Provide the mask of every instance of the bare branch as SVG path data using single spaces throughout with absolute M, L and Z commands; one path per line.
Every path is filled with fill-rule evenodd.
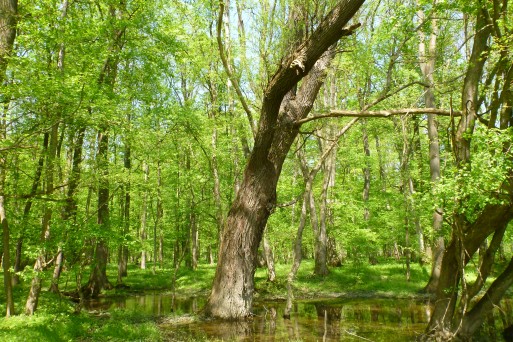
M 331 110 L 328 114 L 318 115 L 296 121 L 296 125 L 300 125 L 310 121 L 326 118 L 341 117 L 388 117 L 396 115 L 410 115 L 433 114 L 443 116 L 451 116 L 451 110 L 447 110 L 432 108 L 406 108 L 404 109 L 385 110 L 369 111 L 335 110 Z M 461 116 L 461 112 L 457 111 L 452 112 L 452 116 Z
M 220 56 L 226 73 L 235 90 L 236 93 L 245 111 L 252 131 L 253 137 L 256 135 L 256 130 L 254 122 L 252 113 L 248 105 L 242 92 L 237 78 L 235 77 L 231 67 L 228 62 L 228 59 L 225 53 L 225 49 L 223 44 L 221 35 L 222 31 L 222 25 L 224 9 L 225 8 L 224 1 L 220 1 L 220 5 L 217 26 L 217 41 L 219 49 Z

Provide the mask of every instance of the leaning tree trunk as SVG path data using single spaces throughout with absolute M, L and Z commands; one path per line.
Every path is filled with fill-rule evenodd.
M 288 56 L 286 56 L 278 70 L 270 80 L 264 92 L 259 125 L 255 139 L 254 146 L 245 169 L 241 186 L 231 207 L 222 234 L 217 268 L 210 296 L 205 307 L 205 313 L 210 316 L 228 319 L 240 319 L 251 315 L 257 252 L 268 218 L 274 209 L 276 201 L 276 187 L 283 163 L 292 143 L 299 132 L 299 127 L 295 121 L 306 116 L 314 103 L 301 101 L 312 97 L 309 93 L 317 94 L 329 59 L 329 52 L 324 59 L 320 57 L 348 31 L 341 29 L 349 21 L 363 3 L 363 0 L 345 0 L 339 2 L 313 33 Z M 295 98 L 291 95 L 281 106 L 285 96 L 307 74 L 312 81 L 304 81 Z

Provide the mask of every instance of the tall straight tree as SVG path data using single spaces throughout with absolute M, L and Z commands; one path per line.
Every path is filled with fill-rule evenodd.
M 7 160 L 6 151 L 2 151 L 0 155 L 0 220 L 2 227 L 3 261 L 2 259 L 4 278 L 4 289 L 6 296 L 6 318 L 14 314 L 14 305 L 12 289 L 12 275 L 10 269 L 10 235 L 9 226 L 6 214 L 5 187 Z M 0 86 L 4 83 L 6 76 L 6 71 L 16 35 L 16 31 L 18 10 L 18 0 L 0 0 Z M 7 140 L 6 125 L 6 119 L 3 114 L 0 120 L 0 141 Z M 2 105 L 7 106 L 7 102 Z
M 306 116 L 311 110 L 313 102 L 304 101 L 312 98 L 310 94 L 317 94 L 322 83 L 329 61 L 320 57 L 344 35 L 350 33 L 344 28 L 365 0 L 344 0 L 338 2 L 332 10 L 309 36 L 298 43 L 293 51 L 285 56 L 277 71 L 270 79 L 265 89 L 254 145 L 244 172 L 242 183 L 230 210 L 222 233 L 218 264 L 210 296 L 205 308 L 205 313 L 211 316 L 228 319 L 240 319 L 251 315 L 254 288 L 254 275 L 258 248 L 268 219 L 276 204 L 276 188 L 284 160 L 299 131 L 296 121 Z M 302 85 L 297 94 L 293 94 L 292 90 L 307 74 L 309 78 Z
M 424 95 L 425 108 L 436 108 L 436 104 L 434 90 L 434 79 L 436 55 L 436 44 L 438 33 L 438 23 L 436 17 L 433 16 L 430 20 L 431 26 L 428 43 L 426 48 L 426 35 L 423 29 L 419 29 L 419 61 L 421 71 L 427 85 Z M 424 290 L 430 293 L 434 293 L 437 288 L 444 248 L 444 239 L 441 232 L 443 221 L 443 209 L 439 205 L 433 212 L 433 227 L 434 237 L 433 246 L 432 269 L 430 279 Z M 438 132 L 438 121 L 435 114 L 428 114 L 429 161 L 432 186 L 436 187 L 440 178 L 440 152 Z M 418 17 L 421 22 L 426 22 L 426 15 L 422 10 L 418 10 Z
M 53 212 L 52 208 L 47 205 L 43 206 L 43 212 L 40 242 L 41 240 L 41 246 L 35 261 L 34 270 L 34 274 L 25 307 L 25 313 L 32 316 L 37 308 L 42 284 L 41 274 L 46 264 L 45 256 L 46 252 L 43 247 L 50 237 L 50 224 Z M 46 176 L 44 193 L 48 195 L 52 194 L 54 190 L 54 176 L 58 137 L 58 130 L 59 124 L 58 121 L 52 125 L 50 131 L 49 147 L 46 156 Z
M 117 75 L 120 53 L 124 44 L 124 37 L 126 29 L 125 6 L 124 0 L 116 4 L 112 3 L 109 6 L 109 16 L 108 18 L 111 30 L 111 35 L 110 44 L 108 48 L 108 55 L 104 62 L 97 82 L 100 89 L 110 97 L 113 92 Z M 97 153 L 97 166 L 99 175 L 98 190 L 98 194 L 97 223 L 101 228 L 104 233 L 109 230 L 110 219 L 109 200 L 110 196 L 109 181 L 109 160 L 108 156 L 109 140 L 109 128 L 108 120 L 103 119 L 99 126 L 97 141 L 98 148 Z M 96 242 L 92 267 L 92 271 L 88 282 L 84 288 L 84 293 L 89 296 L 93 297 L 97 297 L 101 290 L 112 286 L 107 277 L 106 271 L 108 259 L 108 249 L 107 242 L 104 237 L 99 237 Z

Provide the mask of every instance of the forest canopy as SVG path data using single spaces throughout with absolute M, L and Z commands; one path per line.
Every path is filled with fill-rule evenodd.
M 0 1 L 0 99 L 2 103 L 0 130 L 0 208 L 6 314 L 35 314 L 43 285 L 58 293 L 61 272 L 72 272 L 77 280 L 76 294 L 82 301 L 125 281 L 129 264 L 154 271 L 167 265 L 196 269 L 200 263 L 218 264 L 205 314 L 238 320 L 251 314 L 255 270 L 261 258 L 271 274 L 274 262 L 291 265 L 285 291 L 292 302 L 292 285 L 302 259 L 314 259 L 316 275 L 323 276 L 349 262 L 374 264 L 383 260 L 397 260 L 405 264 L 405 278 L 410 279 L 410 263 L 427 264 L 431 277 L 424 290 L 438 299 L 425 336 L 470 337 L 484 320 L 483 315 L 504 296 L 513 282 L 512 236 L 510 221 L 513 217 L 513 112 L 513 28 L 511 4 L 506 0 L 489 1 L 397 0 L 272 0 L 182 1 L 104 0 L 93 1 L 68 0 Z M 24 309 L 13 306 L 12 290 L 21 283 L 31 283 Z M 117 279 L 106 277 L 108 265 L 117 265 Z M 469 268 L 477 269 L 477 279 L 470 281 L 464 276 Z M 500 269 L 488 280 L 494 266 Z

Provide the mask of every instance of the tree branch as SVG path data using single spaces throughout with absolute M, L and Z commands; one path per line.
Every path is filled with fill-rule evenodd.
M 364 111 L 342 110 L 332 110 L 327 114 L 318 115 L 296 121 L 296 125 L 300 125 L 310 121 L 326 118 L 341 117 L 388 117 L 396 115 L 410 115 L 433 114 L 443 116 L 451 116 L 451 110 L 447 110 L 432 108 L 406 108 L 404 109 L 382 110 L 373 111 L 369 111 L 365 110 Z M 461 112 L 457 111 L 453 111 L 452 116 L 461 116 Z
M 256 130 L 254 122 L 252 113 L 249 107 L 241 90 L 239 83 L 237 79 L 234 75 L 231 67 L 228 62 L 228 59 L 225 53 L 225 49 L 223 44 L 221 35 L 222 31 L 222 23 L 224 11 L 224 1 L 220 1 L 220 5 L 218 18 L 217 25 L 217 40 L 220 56 L 226 73 L 229 79 L 232 84 L 246 114 L 249 122 L 253 137 L 256 135 Z

